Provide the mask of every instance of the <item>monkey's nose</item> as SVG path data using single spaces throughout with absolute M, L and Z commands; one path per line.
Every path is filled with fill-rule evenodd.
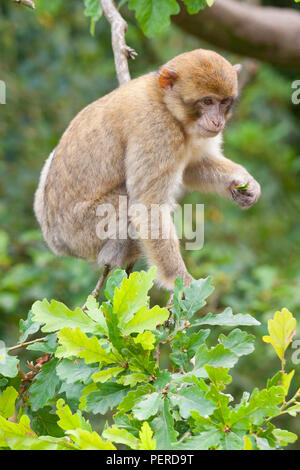
M 211 119 L 212 124 L 213 124 L 216 128 L 217 129 L 221 128 L 222 124 L 222 122 L 216 119 Z

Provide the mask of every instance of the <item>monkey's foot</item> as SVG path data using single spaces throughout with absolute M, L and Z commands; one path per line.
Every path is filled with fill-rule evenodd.
M 124 52 L 128 59 L 129 58 L 130 58 L 134 60 L 135 58 L 138 54 L 134 49 L 126 45 L 124 48 Z
M 109 265 L 104 265 L 104 270 L 97 283 L 90 295 L 94 297 L 96 299 L 98 298 L 100 291 L 105 281 L 106 280 L 111 268 Z M 86 303 L 82 306 L 82 310 L 85 310 L 87 307 L 87 302 L 84 302 Z

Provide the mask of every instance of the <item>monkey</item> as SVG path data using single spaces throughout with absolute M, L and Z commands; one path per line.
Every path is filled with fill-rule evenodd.
M 202 49 L 197 49 L 179 55 L 169 61 L 158 70 L 132 80 L 92 103 L 79 112 L 66 129 L 44 166 L 35 196 L 34 210 L 45 240 L 52 251 L 59 255 L 70 256 L 91 260 L 112 268 L 133 265 L 141 256 L 145 256 L 150 265 L 156 265 L 158 282 L 164 289 L 173 290 L 175 278 L 183 278 L 184 285 L 189 286 L 194 279 L 187 270 L 181 255 L 179 242 L 172 219 L 172 213 L 180 195 L 186 191 L 214 192 L 234 201 L 243 209 L 247 209 L 257 202 L 261 192 L 259 184 L 244 167 L 229 160 L 222 153 L 222 133 L 238 96 L 238 76 L 241 66 L 232 64 L 216 52 Z M 132 225 L 131 236 L 115 238 L 112 234 L 101 240 L 96 233 L 97 208 L 107 204 L 112 205 L 116 210 L 116 219 L 119 226 L 125 219 Z M 146 208 L 146 215 L 151 215 L 151 205 L 165 206 L 157 223 L 158 237 L 149 237 L 149 224 L 144 223 L 131 209 L 137 204 Z M 120 197 L 124 197 L 128 202 L 127 212 L 122 215 L 118 209 Z M 245 190 L 237 190 L 237 186 L 245 186 Z

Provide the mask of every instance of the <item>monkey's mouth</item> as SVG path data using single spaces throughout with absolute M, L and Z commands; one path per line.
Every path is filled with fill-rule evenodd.
M 206 136 L 210 136 L 212 137 L 217 135 L 222 129 L 216 130 L 209 129 L 205 127 L 200 124 L 198 124 L 198 126 L 200 133 Z

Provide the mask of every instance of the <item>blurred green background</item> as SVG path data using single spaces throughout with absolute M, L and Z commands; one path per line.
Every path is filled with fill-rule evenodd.
M 50 253 L 43 241 L 32 209 L 34 193 L 43 163 L 73 116 L 87 104 L 117 87 L 108 23 L 103 19 L 97 24 L 95 38 L 89 34 L 89 21 L 83 14 L 82 1 L 72 2 L 72 7 L 62 0 L 39 0 L 36 11 L 20 8 L 7 1 L 0 4 L 0 79 L 7 83 L 7 105 L 0 105 L 0 227 L 0 336 L 9 345 L 15 344 L 18 336 L 18 320 L 25 317 L 33 301 L 44 297 L 61 300 L 71 307 L 81 305 L 96 281 L 97 268 L 77 259 L 59 258 Z M 273 350 L 259 339 L 266 333 L 267 321 L 276 310 L 286 307 L 300 320 L 300 193 L 300 107 L 291 103 L 291 83 L 300 77 L 300 71 L 283 71 L 265 64 L 260 64 L 251 82 L 244 89 L 238 106 L 225 134 L 225 155 L 245 166 L 262 185 L 262 197 L 258 204 L 248 211 L 241 211 L 236 205 L 217 196 L 194 193 L 185 197 L 185 202 L 205 203 L 205 242 L 203 250 L 182 252 L 189 270 L 195 278 L 211 275 L 216 288 L 206 309 L 217 313 L 230 305 L 235 312 L 249 313 L 257 317 L 263 324 L 253 332 L 257 337 L 255 353 L 240 362 L 234 375 L 235 392 L 244 389 L 250 391 L 256 386 L 262 387 L 279 366 Z M 136 25 L 130 22 L 126 41 L 138 51 L 139 57 L 130 64 L 133 77 L 154 69 L 176 54 L 198 47 L 212 47 L 184 34 L 173 26 L 161 36 L 148 40 Z M 152 302 L 163 304 L 167 298 L 166 293 L 153 288 Z M 299 434 L 300 424 L 291 418 L 287 418 L 287 428 Z M 239 62 L 242 58 L 223 53 L 231 62 Z M 291 363 L 291 350 L 288 356 L 288 368 L 296 367 Z

